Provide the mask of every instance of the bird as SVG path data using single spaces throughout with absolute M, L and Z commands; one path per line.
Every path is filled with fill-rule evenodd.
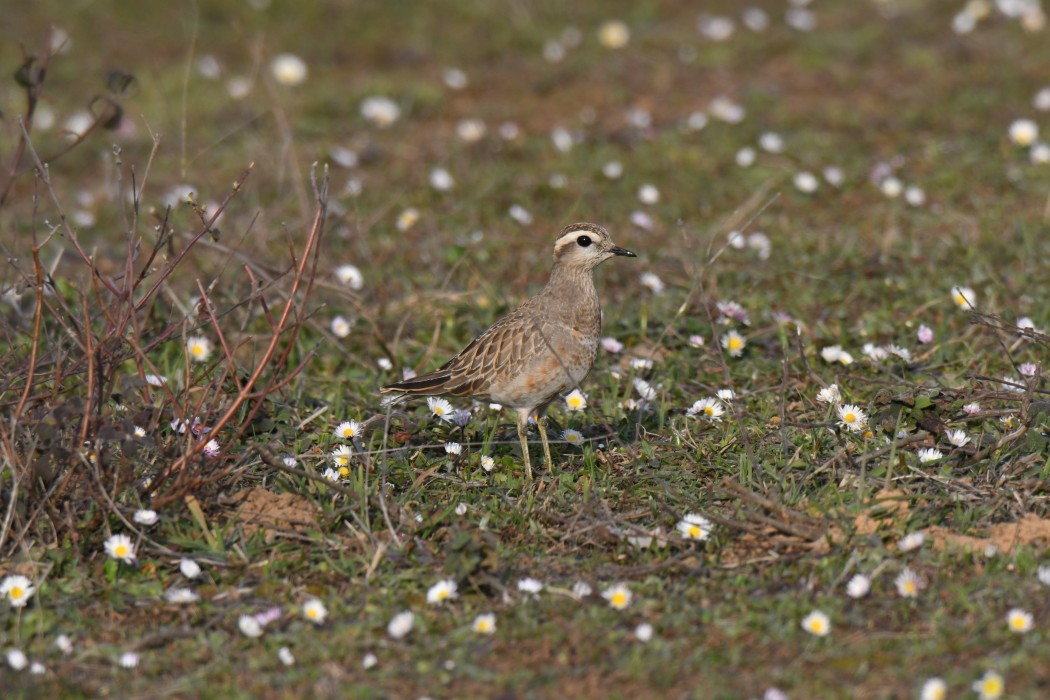
M 535 416 L 548 469 L 554 472 L 546 428 L 546 410 L 558 396 L 577 387 L 592 368 L 600 341 L 602 314 L 592 272 L 599 264 L 613 257 L 638 257 L 633 251 L 615 245 L 606 229 L 594 223 L 575 223 L 564 228 L 554 243 L 553 263 L 548 283 L 540 292 L 497 321 L 437 370 L 381 387 L 381 393 L 396 394 L 394 401 L 411 395 L 467 397 L 500 404 L 516 411 L 518 436 L 529 481 L 533 478 L 526 434 L 529 417 Z

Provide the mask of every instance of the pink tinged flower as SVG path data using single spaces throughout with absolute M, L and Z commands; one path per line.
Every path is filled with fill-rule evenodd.
M 924 324 L 919 326 L 917 333 L 917 339 L 920 344 L 928 344 L 933 342 L 934 336 L 932 329 Z

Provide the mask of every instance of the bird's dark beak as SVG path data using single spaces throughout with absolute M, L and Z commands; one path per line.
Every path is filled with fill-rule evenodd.
M 627 249 L 617 246 L 610 249 L 613 254 L 618 256 L 633 257 L 638 257 L 635 253 Z

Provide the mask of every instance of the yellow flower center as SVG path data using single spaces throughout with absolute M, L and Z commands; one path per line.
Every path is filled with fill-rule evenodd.
M 693 524 L 695 525 L 690 525 L 688 531 L 688 535 L 692 538 L 700 538 L 702 532 L 700 526 Z
M 13 586 L 9 591 L 9 595 L 12 600 L 20 600 L 24 595 L 24 591 L 21 587 L 17 586 Z
M 729 350 L 737 350 L 741 348 L 743 343 L 741 339 L 737 337 L 730 337 L 727 344 Z
M 307 609 L 307 616 L 311 619 L 317 619 L 319 612 L 316 608 L 312 607 Z
M 713 416 L 714 414 L 714 409 L 712 406 L 708 406 L 704 408 L 704 413 L 709 417 Z
M 818 618 L 819 619 L 813 619 L 810 623 L 810 627 L 811 631 L 818 634 L 822 634 L 826 630 L 826 626 L 823 620 Z
M 119 558 L 125 558 L 128 554 L 128 549 L 126 545 L 122 544 L 118 544 L 114 549 L 115 555 Z
M 844 414 L 843 419 L 844 422 L 850 424 L 856 422 L 857 418 L 855 414 L 850 412 Z
M 349 471 L 348 467 L 344 466 L 340 466 L 338 470 L 340 477 L 345 478 L 349 477 Z
M 449 592 L 445 589 L 440 589 L 436 594 L 437 600 L 442 601 L 448 598 Z
M 912 595 L 916 593 L 917 589 L 916 585 L 914 581 L 908 580 L 903 583 L 902 588 L 903 592 L 908 595 Z
M 999 698 L 1003 691 L 1003 683 L 1001 679 L 997 677 L 992 677 L 982 681 L 982 694 L 991 698 Z
M 491 624 L 488 619 L 482 619 L 477 621 L 475 628 L 477 632 L 486 633 L 491 630 Z
M 616 591 L 612 596 L 610 601 L 613 607 L 620 608 L 627 606 L 627 597 L 625 593 L 621 591 Z

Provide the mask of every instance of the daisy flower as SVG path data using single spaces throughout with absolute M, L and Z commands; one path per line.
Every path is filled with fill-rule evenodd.
M 917 455 L 920 463 L 926 463 L 939 460 L 943 457 L 943 453 L 939 450 L 935 448 L 923 448 L 918 450 Z
M 365 119 L 382 128 L 388 127 L 396 121 L 400 116 L 400 108 L 394 101 L 386 97 L 380 96 L 373 96 L 365 99 L 361 104 L 360 109 L 360 113 Z
M 350 334 L 352 327 L 351 323 L 343 316 L 337 316 L 332 319 L 330 326 L 331 332 L 338 338 L 346 338 Z
M 35 589 L 31 584 L 31 580 L 22 575 L 15 574 L 5 577 L 0 585 L 0 596 L 6 597 L 12 607 L 19 608 L 26 606 Z
M 720 389 L 716 391 L 716 397 L 720 400 L 727 403 L 733 401 L 736 397 L 736 393 L 731 389 Z
M 238 627 L 242 634 L 249 638 L 256 638 L 262 635 L 263 629 L 259 621 L 253 615 L 241 615 L 238 619 Z
M 829 634 L 831 627 L 830 619 L 826 614 L 818 610 L 814 610 L 804 617 L 801 623 L 802 629 L 816 636 L 822 637 Z
M 8 650 L 5 655 L 7 663 L 13 670 L 18 671 L 24 670 L 28 665 L 28 659 L 23 651 L 16 648 Z
M 1035 122 L 1029 119 L 1018 119 L 1010 124 L 1008 131 L 1009 139 L 1017 145 L 1026 147 L 1032 145 L 1037 140 L 1039 131 Z
M 329 467 L 324 470 L 322 477 L 326 480 L 330 482 L 337 482 L 341 477 L 340 470 L 333 468 Z M 343 469 L 346 470 L 345 466 Z
M 974 415 L 980 413 L 981 409 L 979 403 L 975 402 L 970 402 L 962 407 L 963 413 L 967 415 Z
M 298 56 L 290 53 L 283 53 L 274 57 L 270 67 L 275 80 L 278 84 L 286 86 L 293 86 L 301 84 L 305 80 L 308 71 L 306 62 Z
M 209 439 L 201 450 L 203 454 L 208 457 L 214 457 L 218 456 L 221 450 L 221 447 L 217 440 L 213 439 Z
M 603 337 L 600 342 L 603 349 L 607 352 L 614 354 L 620 353 L 624 348 L 624 344 L 612 337 Z
M 542 582 L 534 578 L 528 577 L 518 581 L 517 586 L 518 590 L 525 593 L 536 595 L 543 589 L 544 585 Z
M 340 423 L 335 430 L 335 436 L 340 439 L 351 439 L 359 437 L 361 428 L 360 423 L 352 420 Z
M 900 196 L 903 190 L 903 185 L 898 178 L 890 176 L 883 179 L 879 185 L 880 189 L 885 196 L 892 199 Z
M 426 595 L 426 599 L 429 604 L 438 604 L 457 597 L 457 583 L 449 578 L 438 582 L 429 588 Z
M 755 149 L 749 146 L 745 146 L 736 152 L 734 159 L 737 165 L 744 168 L 749 167 L 754 164 L 757 155 Z
M 654 631 L 652 625 L 648 623 L 641 623 L 634 629 L 634 635 L 638 641 L 645 643 L 651 641 Z
M 824 388 L 816 395 L 816 399 L 818 402 L 830 404 L 838 404 L 841 400 L 842 396 L 836 383 Z
M 572 591 L 573 595 L 578 599 L 582 599 L 590 596 L 593 592 L 591 586 L 583 580 L 578 580 L 573 584 Z
M 676 525 L 677 529 L 683 538 L 702 541 L 709 538 L 713 526 L 710 520 L 700 515 L 691 513 L 684 516 Z
M 964 432 L 966 431 L 960 429 L 954 430 L 945 430 L 947 442 L 956 447 L 963 447 L 970 442 L 970 437 Z
M 650 401 L 656 398 L 656 388 L 644 380 L 636 377 L 633 381 L 633 385 L 636 391 L 644 401 Z
M 1019 608 L 1013 608 L 1007 614 L 1007 623 L 1008 629 L 1012 632 L 1022 634 L 1029 632 L 1033 627 L 1033 616 L 1031 613 Z
M 412 630 L 414 623 L 414 614 L 410 611 L 404 611 L 395 615 L 389 622 L 387 628 L 387 632 L 389 636 L 395 639 L 400 639 L 406 636 Z
M 894 583 L 900 596 L 907 598 L 913 598 L 917 597 L 920 590 L 923 586 L 922 582 L 916 573 L 909 568 L 905 567 L 898 575 L 895 579 Z
M 135 548 L 129 536 L 122 534 L 116 534 L 108 537 L 104 544 L 105 551 L 111 558 L 121 560 L 129 564 L 133 562 L 135 558 Z
M 427 403 L 428 407 L 433 415 L 438 418 L 445 421 L 451 421 L 454 411 L 453 407 L 446 399 L 434 397 L 427 397 Z
M 570 444 L 574 446 L 578 446 L 582 445 L 584 440 L 583 436 L 579 431 L 572 429 L 566 429 L 563 433 L 563 439 Z
M 607 48 L 614 49 L 619 49 L 624 47 L 629 42 L 630 36 L 630 32 L 628 26 L 623 22 L 619 20 L 610 20 L 603 23 L 599 29 L 599 40 L 601 44 Z
M 855 404 L 845 404 L 836 408 L 840 419 L 840 425 L 851 432 L 858 432 L 864 429 L 867 425 L 868 417 L 866 413 Z
M 362 659 L 361 665 L 363 669 L 367 670 L 372 668 L 377 665 L 378 661 L 377 656 L 373 653 L 367 653 Z
M 455 182 L 449 171 L 443 168 L 437 168 L 432 170 L 429 177 L 429 181 L 432 188 L 438 191 L 448 191 L 454 186 Z
M 610 606 L 618 610 L 623 610 L 629 606 L 633 596 L 626 584 L 620 583 L 611 586 L 602 592 L 602 596 L 609 601 Z
M 55 640 L 55 645 L 61 653 L 67 655 L 73 652 L 73 643 L 70 637 L 64 634 L 60 634 Z
M 340 283 L 354 290 L 359 290 L 363 288 L 364 284 L 363 274 L 357 266 L 350 264 L 344 264 L 336 267 L 335 274 Z
M 491 613 L 486 614 L 481 614 L 477 615 L 472 624 L 472 630 L 476 633 L 490 635 L 495 633 L 496 625 L 495 615 Z
M 150 526 L 155 524 L 160 519 L 156 511 L 148 509 L 140 509 L 135 511 L 133 517 L 133 521 L 139 524 Z
M 947 696 L 947 685 L 942 679 L 934 677 L 926 680 L 923 685 L 920 692 L 920 700 L 945 700 Z
M 487 473 L 493 470 L 495 466 L 494 458 L 488 455 L 485 455 L 480 458 L 480 465 Z
M 484 121 L 476 118 L 468 118 L 458 121 L 456 127 L 456 136 L 466 143 L 475 143 L 484 137 L 487 131 Z M 501 135 L 503 134 L 501 128 Z
M 821 349 L 820 353 L 823 360 L 829 363 L 839 363 L 844 352 L 840 345 L 831 345 Z
M 989 670 L 979 679 L 973 683 L 972 688 L 978 695 L 981 700 L 997 700 L 1003 696 L 1005 688 L 1005 683 L 1003 678 L 999 673 Z
M 294 657 L 289 648 L 285 646 L 278 649 L 278 660 L 285 666 L 290 666 L 294 665 L 295 661 Z
M 118 660 L 119 666 L 125 669 L 132 669 L 138 666 L 140 659 L 139 655 L 135 652 L 128 651 L 121 654 Z
M 188 339 L 186 345 L 187 351 L 192 360 L 202 362 L 207 361 L 210 356 L 212 349 L 211 343 L 206 337 L 200 336 L 195 336 Z
M 900 552 L 910 552 L 918 549 L 922 547 L 925 541 L 925 534 L 921 531 L 910 533 L 897 542 L 897 547 Z
M 721 418 L 724 413 L 724 408 L 721 402 L 714 398 L 709 397 L 696 401 L 687 411 L 687 415 L 695 417 L 701 416 L 712 422 L 721 422 Z
M 331 454 L 332 459 L 337 468 L 343 468 L 348 467 L 352 454 L 351 450 L 347 445 L 343 445 L 336 448 Z
M 638 190 L 638 199 L 644 204 L 657 204 L 660 200 L 660 191 L 653 185 L 649 184 L 645 184 Z
M 463 449 L 461 444 L 457 442 L 447 442 L 444 446 L 446 454 L 453 456 L 457 456 L 461 454 Z
M 310 621 L 319 625 L 323 623 L 328 613 L 326 606 L 318 599 L 314 598 L 307 601 L 303 606 L 303 615 Z
M 578 389 L 575 389 L 565 396 L 565 401 L 568 411 L 577 412 L 584 410 L 587 406 L 587 400 L 585 395 Z
M 732 330 L 721 337 L 720 342 L 723 348 L 728 352 L 731 357 L 741 357 L 746 346 L 746 341 L 744 337 L 739 334 L 736 330 Z
M 918 342 L 922 344 L 928 344 L 934 341 L 934 334 L 932 330 L 929 326 L 923 324 L 918 327 L 916 335 Z
M 808 194 L 815 192 L 819 185 L 819 180 L 811 173 L 807 171 L 802 171 L 795 174 L 793 178 L 793 183 L 798 190 L 803 193 Z
M 646 272 L 641 274 L 639 280 L 641 285 L 649 289 L 655 294 L 660 294 L 665 290 L 666 285 L 658 275 L 652 272 Z
M 183 587 L 175 586 L 168 589 L 164 592 L 164 597 L 166 601 L 172 604 L 191 604 L 199 601 L 199 595 L 190 589 Z
M 688 338 L 689 345 L 695 348 L 699 348 L 704 347 L 706 343 L 705 338 L 701 335 L 697 334 L 693 334 Z
M 846 591 L 848 596 L 854 599 L 858 599 L 864 597 L 870 592 L 871 584 L 871 579 L 867 576 L 863 574 L 855 574 L 847 584 Z
M 904 192 L 904 200 L 910 205 L 916 207 L 921 207 L 926 201 L 926 196 L 923 189 L 915 185 L 911 185 L 906 188 Z
M 1050 565 L 1039 566 L 1037 572 L 1037 577 L 1040 582 L 1044 585 L 1050 587 Z
M 951 295 L 954 302 L 960 309 L 969 311 L 975 308 L 976 302 L 976 292 L 971 288 L 963 286 L 953 286 L 951 290 Z

